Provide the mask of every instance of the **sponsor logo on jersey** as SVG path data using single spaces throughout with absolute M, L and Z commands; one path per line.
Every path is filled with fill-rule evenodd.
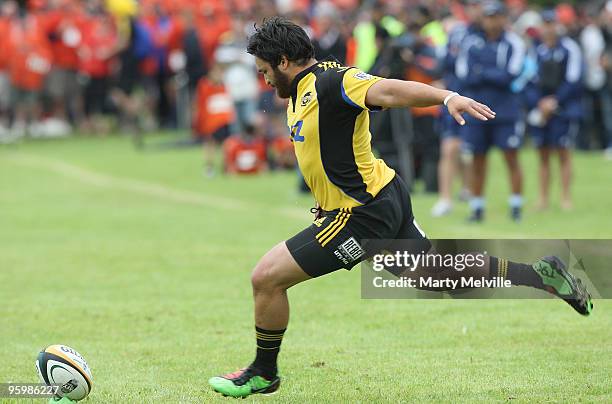
M 305 106 L 311 101 L 312 97 L 312 94 L 309 90 L 309 92 L 305 93 L 303 97 L 301 99 L 301 106 Z
M 352 76 L 360 80 L 369 80 L 373 77 L 370 74 L 360 71 L 356 73 Z

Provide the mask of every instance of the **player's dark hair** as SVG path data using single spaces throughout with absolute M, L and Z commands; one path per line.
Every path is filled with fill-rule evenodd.
M 249 37 L 249 42 L 247 48 L 247 52 L 269 63 L 273 67 L 279 66 L 283 55 L 289 60 L 301 66 L 305 64 L 312 58 L 314 58 L 314 48 L 310 39 L 304 29 L 285 18 L 281 17 L 272 17 L 264 20 L 263 24 L 259 27 L 255 26 L 255 33 Z

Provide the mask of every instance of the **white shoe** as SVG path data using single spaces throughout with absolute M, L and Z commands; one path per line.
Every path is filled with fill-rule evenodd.
M 452 203 L 446 200 L 441 199 L 436 202 L 436 204 L 431 208 L 431 213 L 433 217 L 440 217 L 449 214 L 452 210 Z
M 49 118 L 42 122 L 44 136 L 51 138 L 68 136 L 71 132 L 72 128 L 69 123 L 60 119 L 56 118 Z
M 40 123 L 36 122 L 32 122 L 28 127 L 28 131 L 29 135 L 33 138 L 37 138 L 44 137 L 45 133 L 44 132 L 44 126 Z
M 604 153 L 604 157 L 608 160 L 612 160 L 612 147 L 609 147 L 605 149 Z

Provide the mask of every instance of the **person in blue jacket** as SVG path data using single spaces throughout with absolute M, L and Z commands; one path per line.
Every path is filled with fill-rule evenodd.
M 524 127 L 521 110 L 521 98 L 511 90 L 512 83 L 521 73 L 525 59 L 526 47 L 522 39 L 516 34 L 506 29 L 507 22 L 505 5 L 497 1 L 485 1 L 483 7 L 482 30 L 470 34 L 464 40 L 456 62 L 456 73 L 464 95 L 484 100 L 498 112 L 495 121 L 478 122 L 470 119 L 469 124 L 461 127 L 461 134 L 464 149 L 472 156 L 472 197 L 470 201 L 471 215 L 468 221 L 479 222 L 484 219 L 485 201 L 483 194 L 486 175 L 486 159 L 488 150 L 493 144 L 502 150 L 509 173 L 511 188 L 511 196 L 509 200 L 511 217 L 515 222 L 521 219 L 522 197 L 522 173 L 518 159 L 518 150 L 522 142 Z
M 580 47 L 575 41 L 568 37 L 559 34 L 559 28 L 554 10 L 545 10 L 542 14 L 543 23 L 540 32 L 540 41 L 536 44 L 537 66 L 538 72 L 526 90 L 526 98 L 530 111 L 527 118 L 530 133 L 540 156 L 540 180 L 539 209 L 547 209 L 549 202 L 550 164 L 550 154 L 555 152 L 559 155 L 561 176 L 561 207 L 565 210 L 571 209 L 572 205 L 570 186 L 572 166 L 571 161 L 571 150 L 578 131 L 583 112 L 582 108 L 583 76 L 584 64 Z
M 452 209 L 452 182 L 458 171 L 462 173 L 463 187 L 460 197 L 467 199 L 469 195 L 469 174 L 466 165 L 459 166 L 461 146 L 460 126 L 452 116 L 445 109 L 441 109 L 441 115 L 439 120 L 441 141 L 440 150 L 440 160 L 438 166 L 439 199 L 431 209 L 432 216 L 439 217 L 450 213 Z M 480 30 L 479 26 L 482 13 L 482 0 L 463 0 L 467 18 L 466 22 L 459 22 L 451 29 L 448 35 L 448 41 L 440 58 L 440 62 L 443 73 L 443 81 L 446 89 L 456 92 L 462 92 L 459 81 L 455 73 L 455 64 L 463 41 L 469 34 Z

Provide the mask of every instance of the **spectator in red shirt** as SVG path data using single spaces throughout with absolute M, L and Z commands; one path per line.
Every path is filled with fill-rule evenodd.
M 8 52 L 8 41 L 2 40 L 0 43 L 0 139 L 5 139 L 8 135 L 8 124 L 10 101 L 10 82 L 8 68 L 9 55 Z M 10 30 L 10 15 L 16 11 L 16 2 L 8 1 L 2 3 L 0 6 L 0 38 L 8 38 Z
M 276 169 L 295 169 L 297 163 L 295 155 L 294 148 L 289 136 L 283 135 L 285 136 L 276 136 L 271 139 L 269 143 L 269 151 L 271 159 L 274 163 Z
M 223 72 L 219 65 L 213 65 L 206 77 L 201 79 L 197 87 L 195 101 L 193 107 L 194 111 L 193 116 L 193 129 L 195 137 L 202 140 L 204 144 L 204 150 L 205 168 L 207 176 L 213 176 L 215 172 L 214 167 L 214 159 L 216 151 L 227 138 L 230 134 L 230 128 L 235 119 L 235 115 L 233 102 L 223 83 Z
M 239 135 L 234 135 L 227 139 L 224 145 L 224 159 L 225 169 L 228 174 L 257 174 L 267 169 L 266 146 L 265 141 L 262 136 L 255 136 L 255 127 L 252 125 L 247 125 L 244 133 Z
M 11 102 L 14 112 L 13 124 L 11 130 L 13 138 L 25 135 L 28 128 L 31 135 L 35 136 L 39 134 L 38 122 L 41 116 L 40 99 L 46 77 L 51 67 L 52 56 L 48 40 L 38 14 L 30 13 L 26 14 L 24 9 L 19 9 L 18 15 L 16 6 L 9 21 L 8 34 L 5 39 L 6 43 L 7 66 L 10 77 L 11 87 Z M 29 121 L 30 127 L 26 127 Z
M 111 64 L 119 43 L 111 16 L 98 10 L 90 10 L 87 22 L 87 26 L 83 31 L 83 37 L 78 51 L 79 61 L 79 71 L 85 83 L 84 88 L 84 128 L 95 133 L 105 134 L 110 129 L 105 124 L 102 115 L 105 111 L 110 85 Z
M 82 42 L 84 23 L 84 17 L 79 3 L 74 0 L 55 0 L 50 2 L 51 9 L 44 15 L 44 23 L 50 43 L 53 56 L 52 69 L 48 77 L 46 88 L 52 102 L 52 115 L 63 122 L 69 132 L 68 122 L 72 121 L 75 124 L 79 125 L 82 115 L 82 108 L 81 89 L 77 77 L 77 72 L 79 65 L 79 57 L 77 52 Z

